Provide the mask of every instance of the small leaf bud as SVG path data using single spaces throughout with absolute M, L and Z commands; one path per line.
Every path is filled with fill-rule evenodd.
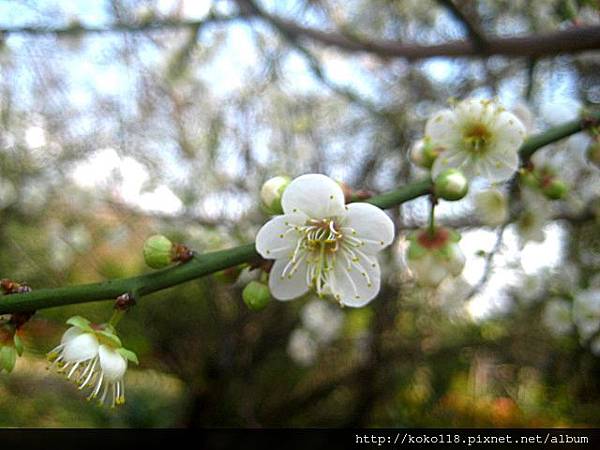
M 162 235 L 153 235 L 145 241 L 143 250 L 145 263 L 153 269 L 158 269 L 166 267 L 174 261 L 175 253 L 175 247 L 169 239 Z
M 251 281 L 244 289 L 242 293 L 243 301 L 251 311 L 261 311 L 267 306 L 271 298 L 271 295 L 268 286 L 258 281 Z
M 434 181 L 434 189 L 437 196 L 445 200 L 454 201 L 462 199 L 468 193 L 468 181 L 464 175 L 459 171 L 455 169 L 446 169 L 439 174 Z
M 274 215 L 283 214 L 283 210 L 281 204 L 281 199 L 284 191 L 291 182 L 291 178 L 286 176 L 276 176 L 266 181 L 261 188 L 260 195 L 263 209 L 269 214 Z

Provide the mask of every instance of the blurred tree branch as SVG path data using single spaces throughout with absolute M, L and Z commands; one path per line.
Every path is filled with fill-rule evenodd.
M 572 53 L 585 50 L 596 49 L 600 47 L 600 26 L 577 27 L 571 29 L 525 36 L 504 38 L 494 37 L 487 37 L 484 47 L 470 40 L 448 42 L 443 44 L 431 45 L 406 44 L 391 40 L 369 39 L 350 37 L 346 34 L 324 31 L 314 28 L 301 26 L 295 22 L 271 14 L 262 9 L 252 0 L 236 0 L 242 15 L 249 17 L 257 16 L 263 19 L 279 30 L 293 37 L 308 38 L 325 45 L 334 47 L 351 52 L 365 52 L 375 54 L 385 58 L 395 58 L 400 57 L 414 60 L 419 59 L 440 56 L 456 57 L 461 56 L 481 56 L 500 55 L 517 57 L 522 56 L 545 56 L 563 53 Z
M 240 14 L 224 15 L 211 12 L 202 20 L 158 19 L 151 17 L 138 23 L 117 23 L 97 27 L 83 25 L 77 22 L 61 27 L 27 26 L 10 26 L 0 27 L 0 35 L 18 34 L 37 35 L 74 36 L 89 33 L 140 32 L 170 29 L 195 29 L 209 23 L 223 23 L 246 18 L 260 17 L 287 35 L 294 38 L 307 38 L 327 46 L 332 46 L 350 52 L 362 52 L 371 53 L 386 58 L 407 58 L 413 60 L 441 56 L 453 57 L 502 55 L 516 57 L 539 57 L 567 53 L 572 53 L 600 48 L 600 26 L 581 26 L 568 29 L 525 36 L 507 37 L 488 37 L 484 39 L 480 32 L 475 29 L 471 20 L 465 21 L 461 19 L 469 31 L 470 39 L 431 45 L 407 44 L 396 41 L 372 38 L 366 39 L 342 33 L 325 31 L 300 25 L 294 21 L 285 19 L 269 13 L 259 7 L 251 0 L 235 0 L 240 10 Z M 467 20 L 466 16 L 451 2 L 445 1 L 455 14 Z

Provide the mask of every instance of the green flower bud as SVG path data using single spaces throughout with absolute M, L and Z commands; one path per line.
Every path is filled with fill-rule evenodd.
M 244 289 L 242 293 L 243 300 L 249 309 L 253 311 L 259 311 L 264 309 L 268 304 L 271 298 L 271 295 L 268 287 L 264 284 L 257 281 L 251 281 Z
M 534 173 L 530 170 L 525 169 L 521 169 L 519 172 L 519 176 L 520 182 L 524 185 L 529 187 L 535 189 L 539 188 L 539 181 Z
M 0 372 L 5 371 L 8 373 L 12 372 L 16 363 L 17 355 L 17 349 L 13 346 L 9 345 L 5 345 L 0 347 Z
M 450 168 L 442 171 L 434 181 L 435 194 L 439 197 L 446 200 L 453 201 L 462 199 L 468 193 L 468 181 L 464 175 L 458 170 Z
M 145 241 L 143 250 L 145 263 L 150 267 L 154 269 L 158 269 L 163 268 L 169 265 L 174 261 L 175 253 L 175 247 L 169 239 L 162 235 L 153 235 Z
M 284 191 L 291 182 L 291 178 L 286 176 L 276 176 L 266 181 L 261 188 L 260 196 L 263 208 L 268 214 L 275 215 L 283 214 L 281 203 L 281 199 Z
M 568 191 L 568 187 L 566 185 L 561 179 L 553 178 L 546 184 L 542 187 L 542 191 L 544 195 L 548 198 L 552 200 L 558 200 L 564 198 Z
M 434 162 L 442 150 L 442 148 L 433 144 L 430 139 L 426 137 L 415 142 L 412 147 L 410 153 L 411 162 L 418 166 L 430 170 Z
M 588 147 L 586 153 L 588 160 L 598 168 L 600 168 L 600 139 L 595 139 Z

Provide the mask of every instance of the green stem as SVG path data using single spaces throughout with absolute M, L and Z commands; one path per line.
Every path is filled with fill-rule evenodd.
M 121 310 L 115 309 L 108 323 L 108 324 L 114 328 L 115 328 L 124 316 L 126 312 L 125 310 Z
M 231 267 L 259 258 L 253 243 L 225 250 L 197 255 L 189 262 L 134 277 L 109 280 L 105 282 L 48 289 L 42 289 L 22 294 L 0 297 L 0 314 L 23 311 L 31 311 L 53 307 L 104 300 L 113 300 L 127 292 L 135 292 L 141 297 Z M 563 124 L 531 137 L 523 145 L 520 150 L 521 157 L 526 160 L 539 148 L 574 134 L 589 126 L 596 125 L 600 118 L 600 113 L 596 113 L 584 119 Z M 430 178 L 409 184 L 396 190 L 373 197 L 365 201 L 383 209 L 387 209 L 430 193 L 432 185 Z
M 429 234 L 432 239 L 435 233 L 435 212 L 436 200 L 433 195 L 431 196 L 430 197 L 430 207 L 429 228 Z

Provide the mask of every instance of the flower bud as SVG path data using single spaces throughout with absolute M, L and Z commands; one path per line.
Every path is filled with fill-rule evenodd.
M 269 214 L 274 215 L 283 214 L 281 203 L 281 199 L 284 191 L 292 180 L 286 176 L 276 176 L 266 181 L 261 188 L 260 196 L 263 209 Z
M 587 149 L 586 154 L 588 160 L 598 168 L 600 168 L 600 139 L 594 139 L 590 144 Z
M 568 191 L 568 187 L 566 185 L 561 179 L 553 178 L 542 186 L 542 191 L 544 195 L 548 198 L 552 200 L 558 200 L 564 198 Z
M 264 309 L 268 304 L 270 300 L 271 296 L 268 286 L 264 284 L 257 281 L 251 281 L 244 289 L 242 293 L 243 300 L 249 309 L 253 311 L 260 311 Z
M 427 169 L 431 169 L 432 166 L 437 157 L 441 152 L 441 148 L 433 144 L 429 138 L 423 138 L 414 143 L 410 151 L 410 157 L 412 162 L 418 166 Z
M 522 185 L 535 189 L 539 188 L 539 181 L 533 171 L 525 168 L 519 170 L 519 179 Z
M 16 363 L 17 355 L 17 350 L 14 346 L 10 345 L 4 345 L 0 344 L 0 372 L 5 371 L 8 373 L 12 372 Z
M 145 241 L 143 250 L 145 263 L 150 267 L 154 269 L 158 269 L 163 268 L 169 265 L 174 261 L 175 251 L 175 247 L 169 239 L 162 235 L 153 235 Z
M 453 201 L 462 199 L 468 193 L 468 182 L 465 176 L 458 170 L 450 168 L 444 170 L 435 178 L 434 183 L 435 194 L 439 197 L 446 200 Z

